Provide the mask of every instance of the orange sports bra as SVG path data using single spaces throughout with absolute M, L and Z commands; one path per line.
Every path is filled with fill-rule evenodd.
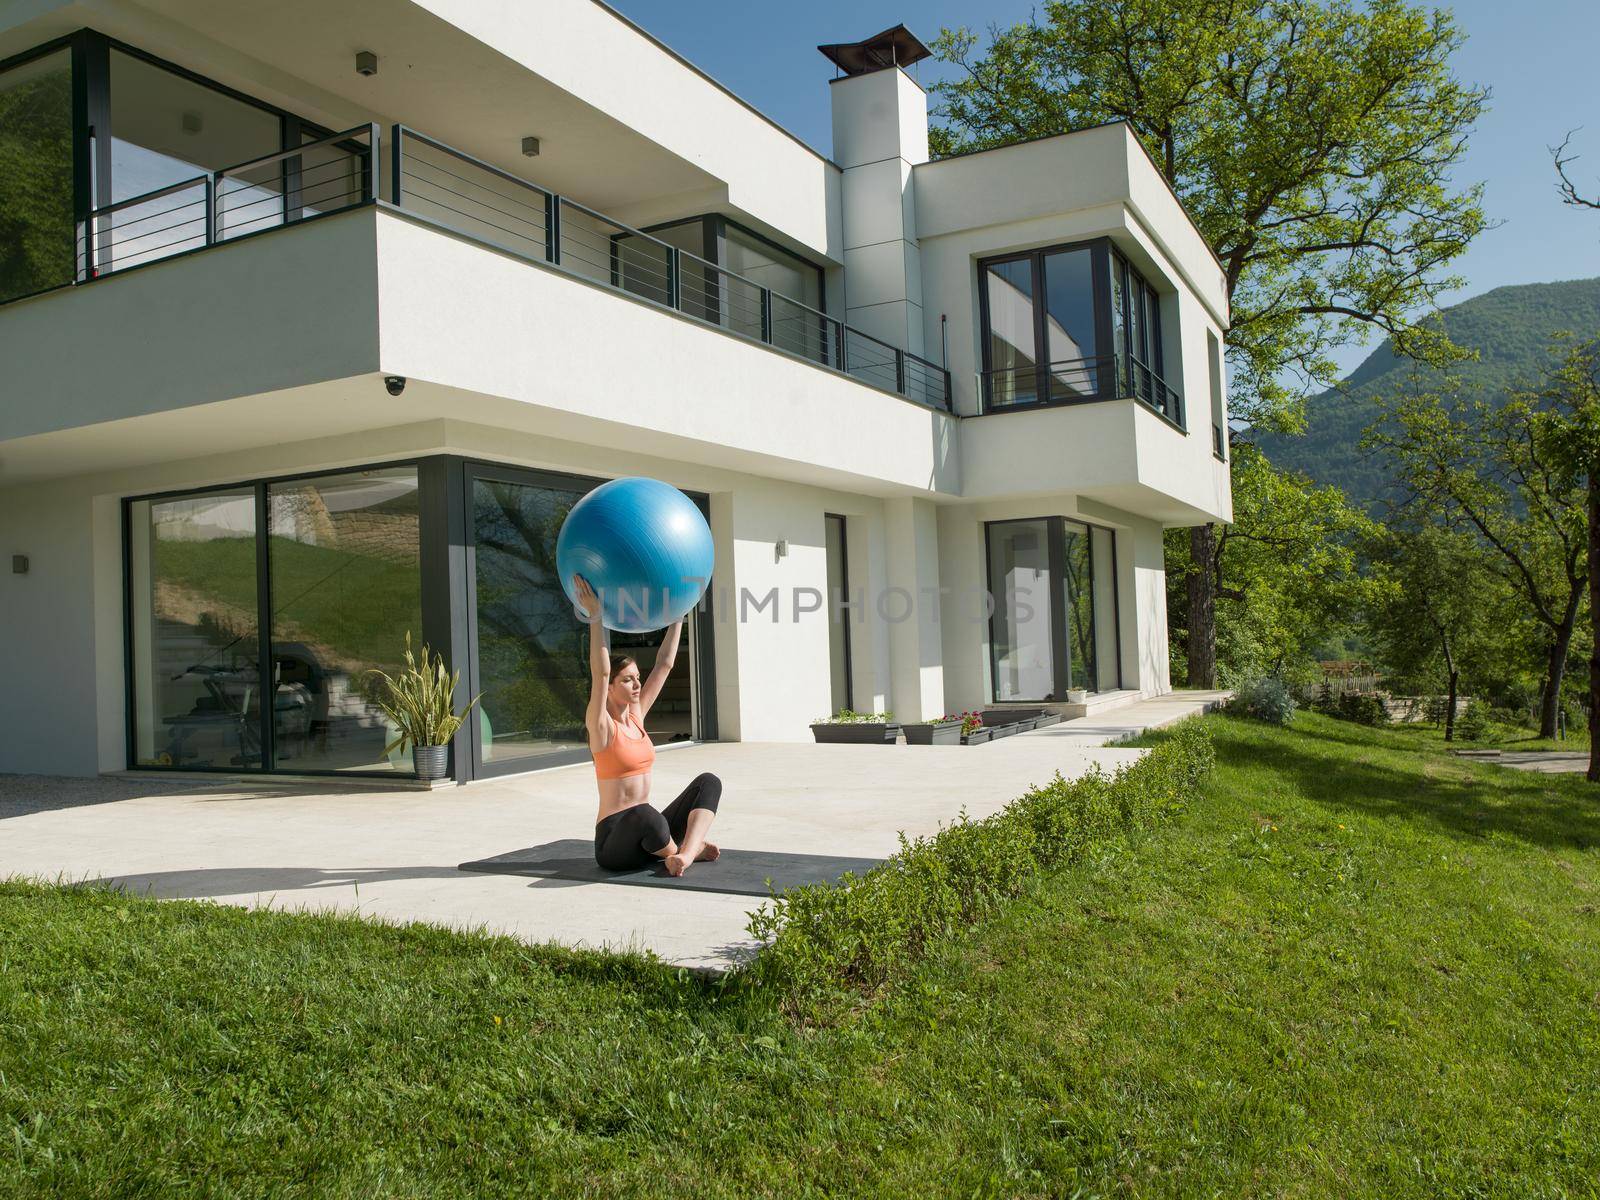
M 616 728 L 610 743 L 604 750 L 592 751 L 597 778 L 601 780 L 613 780 L 644 774 L 651 770 L 655 757 L 654 745 L 648 734 L 633 717 L 631 708 L 626 711 L 626 718 L 639 733 L 634 737 L 623 732 L 624 722 L 614 722 Z

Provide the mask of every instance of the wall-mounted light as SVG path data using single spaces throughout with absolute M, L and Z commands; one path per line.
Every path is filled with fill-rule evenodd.
M 788 556 L 789 548 L 787 540 L 780 540 L 775 543 L 774 552 L 774 558 L 775 562 Z
M 202 114 L 196 111 L 186 111 L 181 114 L 181 127 L 185 133 L 196 134 L 202 131 L 203 125 L 203 119 Z
M 378 59 L 375 53 L 368 50 L 358 51 L 355 57 L 355 66 L 358 73 L 363 76 L 371 76 L 376 74 L 378 70 Z
M 27 574 L 30 566 L 28 556 L 21 554 L 16 554 L 12 556 L 12 569 L 14 574 Z
M 527 157 L 538 157 L 541 151 L 540 138 L 533 136 L 524 136 L 521 141 L 521 153 Z

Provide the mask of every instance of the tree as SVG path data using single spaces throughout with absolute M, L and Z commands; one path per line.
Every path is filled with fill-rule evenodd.
M 1580 156 L 1568 150 L 1574 131 L 1570 131 L 1559 146 L 1550 148 L 1558 178 L 1558 190 L 1564 204 L 1575 207 L 1600 210 L 1600 190 L 1592 198 L 1582 192 L 1568 173 L 1568 168 Z
M 1276 469 L 1254 444 L 1240 443 L 1233 464 L 1235 522 L 1221 530 L 1208 571 L 1218 583 L 1218 602 L 1226 616 L 1219 662 L 1232 683 L 1263 674 L 1291 675 L 1308 665 L 1317 644 L 1332 630 L 1360 613 L 1365 585 L 1360 576 L 1357 547 L 1374 529 L 1365 515 L 1349 506 L 1336 488 L 1313 486 L 1305 477 Z
M 1498 638 L 1497 607 L 1493 600 L 1504 591 L 1480 542 L 1461 533 L 1426 526 L 1412 529 L 1383 529 L 1365 547 L 1373 575 L 1367 623 L 1383 651 L 1386 666 L 1412 676 L 1442 675 L 1446 691 L 1445 741 L 1453 741 L 1455 717 L 1463 672 L 1479 672 L 1492 655 Z
M 1448 180 L 1488 94 L 1453 78 L 1449 59 L 1464 39 L 1450 14 L 1386 0 L 1047 0 L 1043 19 L 992 31 L 985 51 L 969 29 L 944 29 L 934 45 L 941 57 L 963 69 L 960 77 L 934 86 L 942 102 L 931 145 L 938 154 L 989 147 L 1115 120 L 1127 121 L 1220 259 L 1232 313 L 1230 411 L 1235 422 L 1274 428 L 1298 428 L 1300 399 L 1338 378 L 1330 351 L 1380 330 L 1403 353 L 1439 363 L 1455 353 L 1436 325 L 1425 320 L 1439 294 L 1461 282 L 1443 272 L 1485 225 L 1478 187 L 1455 190 Z M 1190 531 L 1189 677 L 1203 687 L 1215 681 L 1216 529 L 1206 524 Z
M 1563 675 L 1587 584 L 1587 502 L 1584 488 L 1552 457 L 1538 394 L 1514 393 L 1499 408 L 1482 400 L 1463 405 L 1439 394 L 1420 390 L 1380 402 L 1384 414 L 1363 439 L 1364 446 L 1390 453 L 1397 467 L 1401 496 L 1396 507 L 1403 523 L 1416 526 L 1432 524 L 1471 532 L 1493 553 L 1496 573 L 1545 632 L 1540 731 L 1545 738 L 1556 735 Z
M 1600 340 L 1571 346 L 1565 358 L 1551 371 L 1532 401 L 1539 406 L 1533 417 L 1532 432 L 1535 452 L 1550 465 L 1558 488 L 1583 492 L 1586 525 L 1585 556 L 1592 640 L 1589 664 L 1590 761 L 1586 777 L 1592 782 L 1600 782 L 1600 672 Z

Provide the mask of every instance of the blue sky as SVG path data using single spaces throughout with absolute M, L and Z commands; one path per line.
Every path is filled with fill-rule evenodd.
M 1576 211 L 1559 203 L 1547 147 L 1560 141 L 1569 129 L 1586 126 L 1574 139 L 1577 175 L 1600 195 L 1600 104 L 1594 56 L 1600 45 L 1600 5 L 1593 0 L 1458 0 L 1452 7 L 1470 39 L 1457 58 L 1458 76 L 1492 88 L 1491 109 L 1475 130 L 1459 179 L 1486 182 L 1486 209 L 1503 224 L 1483 235 L 1458 265 L 1468 285 L 1445 300 L 1463 299 L 1501 285 L 1600 276 L 1600 213 Z M 833 69 L 814 49 L 820 43 L 855 40 L 902 21 L 929 42 L 944 25 L 984 26 L 1026 19 L 1035 6 L 1015 0 L 927 0 L 889 4 L 880 0 L 815 0 L 811 4 L 777 5 L 717 0 L 611 0 L 620 11 L 807 142 L 826 152 L 831 140 L 826 82 Z M 918 67 L 924 85 L 941 77 L 940 65 L 929 60 Z M 1365 350 L 1344 355 L 1348 367 L 1360 361 Z

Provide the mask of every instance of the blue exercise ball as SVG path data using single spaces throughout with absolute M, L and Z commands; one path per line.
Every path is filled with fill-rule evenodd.
M 569 512 L 557 539 L 556 560 L 563 588 L 576 607 L 573 575 L 582 575 L 599 596 L 602 623 L 614 632 L 643 633 L 661 629 L 691 612 L 704 593 L 714 568 L 712 533 L 698 507 L 677 488 L 650 478 L 626 478 L 609 481 L 585 495 Z

